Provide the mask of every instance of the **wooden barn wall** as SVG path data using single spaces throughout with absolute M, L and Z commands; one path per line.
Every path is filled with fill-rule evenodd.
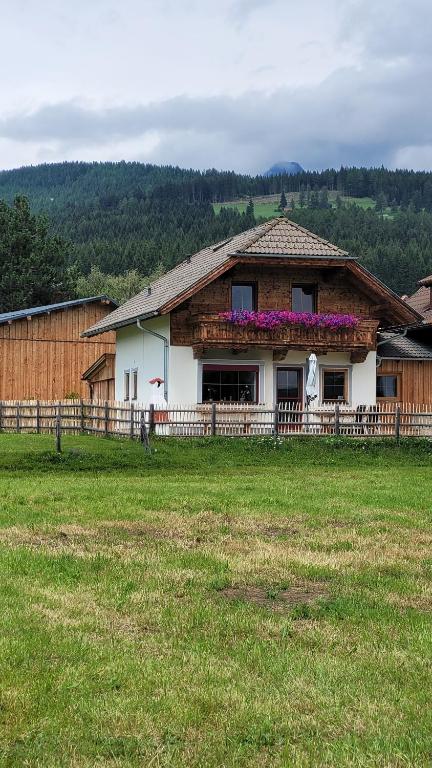
M 400 381 L 398 401 L 406 403 L 425 404 L 432 403 L 432 360 L 402 360 L 384 359 L 377 370 L 377 374 L 398 374 Z
M 87 396 L 90 396 L 94 400 L 115 400 L 115 355 L 113 355 L 107 359 L 105 363 L 87 382 Z
M 73 392 L 83 397 L 88 397 L 88 384 L 80 380 L 82 373 L 104 353 L 115 351 L 115 334 L 111 332 L 98 336 L 84 339 L 80 338 L 80 333 L 107 315 L 111 308 L 105 304 L 94 303 L 34 316 L 31 320 L 23 319 L 0 325 L 0 399 L 60 399 Z
M 374 299 L 365 294 L 343 268 L 321 269 L 308 267 L 252 265 L 239 265 L 205 287 L 171 313 L 171 343 L 175 345 L 187 345 L 191 343 L 191 327 L 189 323 L 192 315 L 223 312 L 231 309 L 231 287 L 233 282 L 255 282 L 257 286 L 258 311 L 291 310 L 291 293 L 292 285 L 298 283 L 308 283 L 317 285 L 317 311 L 321 313 L 332 312 L 355 314 L 363 318 L 374 317 Z

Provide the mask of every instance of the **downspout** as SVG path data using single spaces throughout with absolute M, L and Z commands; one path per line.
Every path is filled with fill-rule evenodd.
M 144 333 L 147 333 L 163 341 L 164 345 L 164 373 L 163 377 L 164 381 L 164 398 L 168 404 L 168 371 L 169 349 L 169 344 L 168 340 L 165 336 L 142 326 L 140 319 L 137 319 L 136 324 L 139 329 Z
M 394 338 L 405 338 L 407 334 L 408 328 L 406 328 L 402 331 L 398 332 L 393 335 Z M 381 366 L 382 362 L 382 358 L 377 354 L 376 363 L 376 367 L 378 368 Z M 383 339 L 377 343 L 377 349 L 378 351 L 378 347 L 384 344 L 389 342 L 389 339 Z

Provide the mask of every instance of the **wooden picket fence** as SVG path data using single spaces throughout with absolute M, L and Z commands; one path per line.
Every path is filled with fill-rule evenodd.
M 432 437 L 432 405 L 381 403 L 374 406 L 359 406 L 355 408 L 341 404 L 320 406 L 308 409 L 301 405 L 289 403 L 277 406 L 214 403 L 185 406 L 172 405 L 162 410 L 150 404 L 81 400 L 65 400 L 60 402 L 46 401 L 0 401 L 0 432 L 73 433 L 124 436 L 137 439 L 142 435 L 143 425 L 148 433 L 160 436 L 226 436 L 241 437 L 265 435 L 288 437 L 296 435 L 323 436 L 328 435 L 360 437 L 394 437 L 417 436 Z

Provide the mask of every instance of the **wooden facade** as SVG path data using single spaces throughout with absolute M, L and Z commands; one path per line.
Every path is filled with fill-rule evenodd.
M 428 404 L 432 402 L 432 359 L 418 360 L 420 359 L 384 359 L 377 370 L 377 376 L 382 375 L 397 376 L 397 396 L 394 398 L 378 398 L 379 401 L 391 401 L 403 403 Z
M 105 353 L 115 351 L 115 333 L 111 332 L 92 338 L 80 338 L 81 332 L 107 315 L 115 307 L 107 298 L 87 303 L 65 303 L 63 308 L 27 316 L 17 319 L 0 322 L 0 400 L 23 399 L 39 399 L 48 400 L 61 399 L 73 394 L 79 397 L 88 396 L 88 384 L 81 378 L 84 371 Z
M 316 262 L 306 260 L 302 263 L 268 259 L 260 261 L 256 258 L 253 263 L 239 263 L 194 294 L 171 312 L 171 345 L 193 346 L 196 356 L 201 356 L 207 349 L 218 347 L 242 350 L 250 346 L 259 346 L 281 351 L 288 348 L 302 350 L 318 349 L 322 352 L 336 350 L 352 353 L 354 363 L 364 360 L 368 351 L 376 348 L 376 332 L 380 321 L 385 320 L 390 310 L 385 302 L 380 304 L 376 295 L 343 264 L 321 261 L 318 266 Z M 362 318 L 359 327 L 351 331 L 301 328 L 281 328 L 268 331 L 237 327 L 220 320 L 218 313 L 231 310 L 231 292 L 233 283 L 252 283 L 256 285 L 257 311 L 291 310 L 292 285 L 313 284 L 316 288 L 316 312 L 321 313 L 350 313 Z
M 88 395 L 91 401 L 111 401 L 115 400 L 115 353 L 105 353 L 83 374 L 82 379 L 88 383 Z

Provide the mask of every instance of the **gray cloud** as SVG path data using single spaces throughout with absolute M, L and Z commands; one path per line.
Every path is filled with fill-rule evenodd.
M 211 95 L 204 96 L 205 88 L 192 89 L 189 68 L 180 83 L 185 92 L 181 95 L 178 84 L 164 99 L 156 88 L 156 97 L 148 96 L 144 103 L 130 104 L 140 87 L 127 94 L 128 104 L 113 106 L 113 99 L 105 96 L 97 108 L 85 101 L 85 86 L 81 91 L 83 98 L 58 99 L 26 110 L 12 109 L 0 119 L 0 139 L 37 158 L 56 159 L 86 156 L 153 160 L 203 168 L 212 166 L 259 172 L 278 159 L 296 160 L 309 168 L 345 164 L 432 164 L 432 108 L 429 85 L 432 74 L 432 51 L 428 40 L 432 23 L 432 3 L 428 0 L 374 0 L 325 0 L 334 19 L 334 38 L 329 42 L 325 33 L 318 41 L 308 39 L 309 28 L 303 31 L 306 12 L 316 23 L 321 6 L 314 0 L 305 0 L 306 10 L 279 0 L 222 0 L 224 24 L 238 25 L 238 40 L 246 41 L 244 50 L 239 42 L 239 60 L 244 61 L 251 78 L 229 92 L 227 78 L 235 68 L 234 59 L 224 71 L 219 91 L 212 80 Z M 285 20 L 287 34 L 286 55 L 288 59 L 295 36 L 297 57 L 316 62 L 316 71 L 331 49 L 344 52 L 329 76 L 302 81 L 297 71 L 291 80 L 283 59 L 274 59 L 271 40 L 266 40 L 256 61 L 253 54 L 262 41 L 261 28 L 274 19 L 275 26 Z M 191 14 L 189 27 L 205 0 L 187 0 L 185 7 Z M 211 49 L 221 58 L 205 72 L 211 77 L 224 60 L 223 44 Z M 157 81 L 157 67 L 153 72 L 143 69 L 143 93 L 148 79 Z M 272 84 L 273 92 L 250 89 L 256 82 Z M 116 0 L 109 0 L 109 14 L 120 13 Z M 170 0 L 162 0 L 173 14 L 177 6 Z M 186 57 L 196 50 L 189 41 Z M 205 33 L 213 34 L 205 16 Z M 166 67 L 176 66 L 166 54 Z M 149 21 L 152 3 L 145 2 Z M 302 63 L 294 60 L 291 65 L 301 70 Z M 212 13 L 219 13 L 212 2 Z
M 268 95 L 253 91 L 236 98 L 224 96 L 194 98 L 182 96 L 156 103 L 96 110 L 75 102 L 67 102 L 45 106 L 30 114 L 15 114 L 0 121 L 0 136 L 14 141 L 43 143 L 56 142 L 60 145 L 76 147 L 133 140 L 155 131 L 161 140 L 151 156 L 160 161 L 185 163 L 190 166 L 240 167 L 253 171 L 261 169 L 276 158 L 294 159 L 310 167 L 357 163 L 394 163 L 404 148 L 430 145 L 432 138 L 432 108 L 427 97 L 432 70 L 432 63 L 425 59 L 422 70 L 408 61 L 395 68 L 373 62 L 369 68 L 340 70 L 318 86 L 298 90 L 282 88 Z

